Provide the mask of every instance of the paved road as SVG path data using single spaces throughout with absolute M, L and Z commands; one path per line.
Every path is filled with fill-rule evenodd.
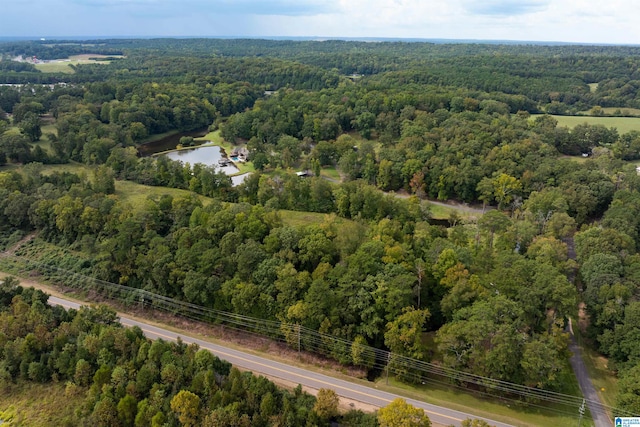
M 604 409 L 584 363 L 579 346 L 577 344 L 572 325 L 572 320 L 569 318 L 568 329 L 570 336 L 569 349 L 572 354 L 570 361 L 571 366 L 578 381 L 579 386 L 584 398 L 587 399 L 587 405 L 594 421 L 595 427 L 609 427 L 613 426 L 613 422 Z M 567 245 L 569 259 L 576 260 L 575 244 L 573 238 L 569 238 L 563 240 Z M 575 281 L 575 271 L 571 271 L 567 279 L 572 283 Z
M 180 334 L 135 320 L 121 316 L 119 321 L 126 326 L 139 326 L 148 338 L 154 339 L 161 338 L 167 340 L 174 341 L 180 336 L 184 343 L 194 343 L 236 366 L 266 376 L 278 378 L 305 386 L 313 389 L 328 388 L 333 389 L 339 395 L 343 397 L 378 407 L 383 407 L 399 396 L 369 387 L 338 379 L 243 352 L 197 339 L 184 334 Z M 434 424 L 460 426 L 461 421 L 468 418 L 481 418 L 474 415 L 452 410 L 416 400 L 404 398 L 405 400 L 416 407 L 423 408 Z M 79 308 L 80 304 L 50 295 L 48 303 L 69 308 Z M 491 425 L 498 427 L 511 427 L 510 425 L 488 419 L 484 419 Z
M 609 427 L 613 426 L 613 422 L 600 403 L 601 402 L 596 390 L 592 383 L 581 355 L 580 349 L 576 341 L 571 324 L 571 320 L 569 320 L 569 326 L 570 338 L 569 349 L 572 354 L 570 361 L 571 366 L 578 381 L 580 389 L 584 397 L 587 401 L 587 405 L 594 421 L 595 427 Z

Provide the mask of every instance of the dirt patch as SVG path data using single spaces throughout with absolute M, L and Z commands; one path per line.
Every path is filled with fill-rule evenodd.
M 14 255 L 19 248 L 36 237 L 36 233 L 34 232 L 35 233 L 31 233 L 23 238 L 19 241 L 13 246 L 7 249 L 4 253 L 0 253 L 0 254 L 13 255 Z

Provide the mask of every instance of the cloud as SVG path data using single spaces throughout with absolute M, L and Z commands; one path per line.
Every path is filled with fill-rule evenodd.
M 505 16 L 522 15 L 541 11 L 547 8 L 550 4 L 550 0 L 463 0 L 463 7 L 469 12 L 473 14 L 484 15 Z
M 307 0 L 300 0 L 296 1 L 286 0 L 267 1 L 261 0 L 226 0 L 216 2 L 218 7 L 222 11 L 230 13 L 264 15 L 303 16 L 331 13 L 334 9 L 332 1 Z
M 329 13 L 333 10 L 333 2 L 317 0 L 273 0 L 269 1 L 261 0 L 72 0 L 76 5 L 94 7 L 116 8 L 122 10 L 133 10 L 143 8 L 154 8 L 157 12 L 161 10 L 184 15 L 188 13 L 208 13 L 242 15 L 270 15 L 293 16 L 311 16 L 320 14 Z
M 607 0 L 606 7 L 599 0 L 0 0 L 0 31 L 3 36 L 98 36 L 102 35 L 179 36 L 257 36 L 378 37 L 525 40 L 618 43 L 640 43 L 640 28 L 637 24 L 640 13 L 640 1 Z

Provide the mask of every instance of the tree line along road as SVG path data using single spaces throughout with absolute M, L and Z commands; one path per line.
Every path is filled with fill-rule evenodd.
M 511 425 L 462 412 L 453 410 L 412 399 L 408 399 L 401 396 L 342 380 L 247 353 L 198 339 L 182 333 L 178 333 L 143 322 L 126 317 L 120 315 L 120 321 L 125 327 L 139 326 L 148 338 L 175 341 L 179 338 L 187 344 L 195 343 L 201 348 L 206 349 L 235 366 L 259 374 L 280 379 L 314 389 L 326 388 L 334 390 L 339 396 L 377 407 L 383 407 L 389 404 L 394 399 L 401 397 L 413 406 L 424 409 L 434 425 L 449 426 L 460 426 L 462 421 L 468 418 L 478 418 L 483 419 L 493 426 L 500 427 L 511 427 Z M 58 297 L 49 296 L 49 304 L 78 309 L 82 304 Z

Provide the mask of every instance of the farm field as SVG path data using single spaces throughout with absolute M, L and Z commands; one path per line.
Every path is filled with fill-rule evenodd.
M 609 128 L 612 127 L 616 128 L 620 134 L 624 134 L 633 130 L 640 131 L 640 117 L 604 117 L 582 116 L 566 116 L 552 115 L 558 122 L 558 126 L 564 126 L 569 128 L 573 128 L 577 125 L 587 123 L 591 125 L 603 125 Z M 532 119 L 540 115 L 531 115 Z

